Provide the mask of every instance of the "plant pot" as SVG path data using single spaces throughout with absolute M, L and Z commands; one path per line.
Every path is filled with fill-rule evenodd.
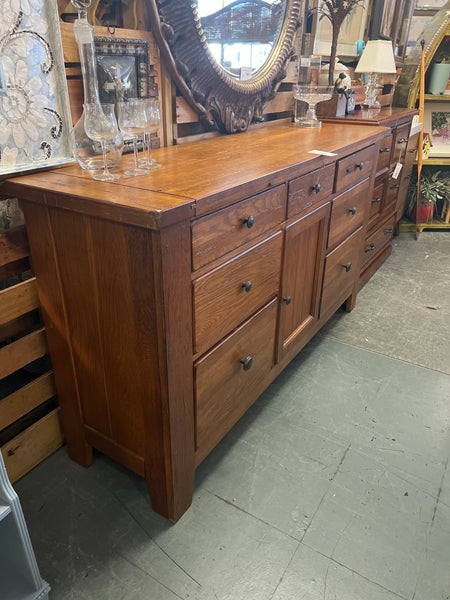
M 410 218 L 413 222 L 424 223 L 431 221 L 433 217 L 434 213 L 434 204 L 430 204 L 425 206 L 421 205 L 418 206 L 417 217 L 418 217 L 416 221 L 416 208 L 415 206 L 411 212 Z
M 431 71 L 431 75 L 429 85 L 429 93 L 434 95 L 443 94 L 446 88 L 450 74 L 450 64 L 433 64 Z

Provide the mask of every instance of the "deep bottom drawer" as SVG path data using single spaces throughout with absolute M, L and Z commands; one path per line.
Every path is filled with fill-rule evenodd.
M 359 280 L 359 274 L 361 243 L 362 228 L 360 228 L 331 252 L 327 255 L 325 263 L 325 271 L 320 313 L 321 317 L 338 308 L 351 293 L 356 280 Z
M 265 386 L 265 377 L 270 371 L 273 365 L 277 308 L 277 300 L 274 299 L 210 352 L 195 364 L 196 404 L 196 432 L 197 464 L 206 456 L 264 390 Z
M 364 247 L 361 265 L 363 267 L 376 256 L 387 243 L 392 239 L 395 226 L 396 215 L 394 214 L 380 225 L 367 239 Z

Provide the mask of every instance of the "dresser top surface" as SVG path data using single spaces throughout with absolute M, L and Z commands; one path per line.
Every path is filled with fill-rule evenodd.
M 243 198 L 260 192 L 329 163 L 375 142 L 382 137 L 384 129 L 357 125 L 350 127 L 340 123 L 324 123 L 320 129 L 301 129 L 293 123 L 284 122 L 253 129 L 244 133 L 220 137 L 156 150 L 153 157 L 163 166 L 146 176 L 132 177 L 124 175 L 124 171 L 132 165 L 133 155 L 123 155 L 116 170 L 121 179 L 111 182 L 93 181 L 91 172 L 84 171 L 76 164 L 66 167 L 18 177 L 4 182 L 4 192 L 22 199 L 151 228 L 157 228 L 207 213 Z M 331 157 L 312 153 L 312 150 L 331 153 Z
M 360 108 L 342 117 L 324 117 L 323 120 L 330 122 L 342 122 L 347 123 L 375 125 L 384 126 L 395 124 L 397 121 L 400 122 L 411 120 L 414 115 L 418 114 L 418 110 L 399 107 L 390 107 L 383 107 L 380 109 Z

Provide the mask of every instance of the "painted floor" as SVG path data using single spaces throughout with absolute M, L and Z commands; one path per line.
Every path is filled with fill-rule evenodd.
M 51 600 L 450 600 L 450 326 L 450 235 L 446 232 L 423 232 L 418 241 L 405 233 L 395 240 L 392 257 L 362 290 L 352 314 L 338 313 L 277 379 L 197 470 L 195 492 L 192 506 L 175 526 L 152 512 L 144 481 L 100 454 L 95 454 L 93 466 L 87 470 L 70 461 L 63 447 L 16 483 L 41 572 L 52 587 Z

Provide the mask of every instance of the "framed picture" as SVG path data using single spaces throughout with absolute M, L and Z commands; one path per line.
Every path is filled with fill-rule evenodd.
M 26 10 L 21 10 L 21 3 L 11 3 L 10 10 L 2 10 L 0 14 L 0 29 L 3 33 L 0 48 L 0 176 L 8 174 L 63 164 L 73 161 L 70 139 L 71 122 L 57 6 L 57 2 L 29 2 Z
M 357 46 L 358 41 L 364 39 L 364 35 L 368 13 L 365 4 L 357 7 L 354 11 L 347 16 L 343 23 L 340 31 L 337 49 L 337 55 L 339 58 L 348 57 L 358 57 Z M 330 56 L 332 39 L 332 29 L 330 21 L 326 18 L 321 20 L 317 19 L 315 36 L 313 54 L 326 55 Z
M 150 68 L 149 41 L 144 39 L 135 39 L 99 37 L 95 37 L 94 42 L 97 61 L 97 73 L 100 98 L 102 102 L 113 103 L 130 98 L 147 98 L 152 95 L 152 85 L 150 79 Z
M 440 157 L 446 157 L 450 156 L 450 101 L 440 101 L 438 102 L 426 102 L 424 112 L 424 132 L 428 132 L 430 136 L 431 146 L 429 152 L 429 158 Z

